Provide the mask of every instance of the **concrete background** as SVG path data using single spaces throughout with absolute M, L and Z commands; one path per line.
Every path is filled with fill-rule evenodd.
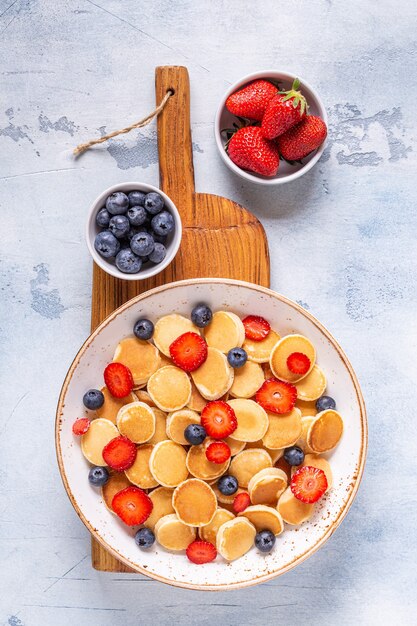
M 66 625 L 213 624 L 397 624 L 417 623 L 416 465 L 415 406 L 416 295 L 416 163 L 415 84 L 417 5 L 410 1 L 379 0 L 238 1 L 0 0 L 0 140 L 1 290 L 0 365 L 1 394 L 0 453 L 0 623 L 10 626 Z M 86 208 L 104 187 L 128 179 L 158 184 L 155 126 L 134 132 L 75 161 L 68 155 L 76 144 L 141 118 L 154 107 L 154 66 L 181 63 L 189 68 L 192 91 L 192 125 L 197 189 L 229 196 L 255 212 L 267 228 L 272 260 L 272 287 L 305 306 L 327 326 L 345 348 L 359 375 L 369 410 L 370 448 L 365 476 L 358 497 L 340 529 L 319 553 L 285 576 L 256 588 L 219 594 L 189 592 L 168 587 L 139 576 L 97 573 L 90 568 L 90 538 L 67 500 L 57 471 L 53 441 L 54 413 L 61 382 L 74 355 L 89 331 L 91 263 L 83 238 Z M 329 143 L 321 162 L 301 180 L 278 189 L 262 190 L 234 177 L 221 163 L 214 146 L 212 122 L 217 103 L 228 85 L 247 73 L 265 68 L 290 69 L 316 86 L 327 105 L 331 121 Z

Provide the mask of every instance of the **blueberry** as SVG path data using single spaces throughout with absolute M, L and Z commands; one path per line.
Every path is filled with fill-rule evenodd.
M 184 432 L 184 436 L 187 441 L 192 445 L 199 445 L 204 441 L 206 437 L 206 433 L 205 429 L 202 425 L 198 424 L 190 424 L 185 428 Z
M 150 233 L 154 239 L 155 242 L 160 243 L 166 245 L 167 237 L 166 235 L 159 235 L 152 230 L 149 230 Z
M 83 397 L 83 403 L 86 408 L 91 410 L 95 410 L 101 408 L 104 403 L 104 397 L 103 393 L 99 390 L 95 389 L 91 389 L 85 393 Z
M 125 237 L 128 233 L 130 229 L 130 223 L 127 217 L 123 215 L 116 215 L 111 218 L 109 225 L 109 229 L 113 234 L 116 238 L 120 239 Z
M 293 446 L 286 449 L 283 456 L 285 460 L 289 465 L 294 466 L 298 466 L 302 464 L 304 460 L 304 455 L 305 457 L 303 450 L 297 446 Z
M 234 476 L 230 475 L 224 475 L 217 481 L 217 486 L 220 492 L 225 495 L 232 495 L 237 492 L 238 486 L 238 481 Z
M 120 248 L 120 244 L 116 237 L 108 230 L 106 230 L 97 234 L 94 241 L 94 246 L 96 250 L 102 257 L 107 258 L 114 257 L 118 252 Z
M 212 312 L 210 308 L 206 305 L 200 303 L 193 308 L 191 314 L 191 319 L 194 324 L 200 328 L 204 328 L 211 322 L 212 318 Z
M 149 192 L 145 198 L 144 205 L 146 209 L 151 215 L 155 215 L 161 212 L 164 206 L 164 200 L 161 195 L 155 192 Z
M 316 408 L 318 412 L 331 409 L 333 410 L 336 409 L 336 403 L 334 399 L 329 396 L 321 396 L 316 402 Z
M 91 485 L 96 486 L 102 486 L 107 483 L 109 478 L 109 474 L 108 470 L 104 467 L 100 466 L 94 466 L 89 470 L 88 479 Z
M 151 221 L 151 226 L 157 235 L 162 235 L 162 236 L 170 234 L 174 229 L 175 224 L 173 216 L 166 210 L 154 216 Z
M 137 190 L 134 190 L 128 194 L 129 205 L 130 207 L 137 206 L 143 206 L 146 195 L 145 193 Z
M 161 263 L 164 259 L 166 255 L 166 250 L 165 246 L 161 243 L 155 243 L 155 245 L 154 249 L 149 256 L 149 260 L 154 263 L 157 264 Z
M 246 364 L 247 358 L 247 353 L 243 348 L 237 347 L 228 351 L 227 358 L 230 366 L 234 368 L 239 368 Z
M 96 222 L 99 227 L 103 228 L 107 228 L 109 224 L 111 216 L 107 209 L 103 208 L 98 211 L 98 212 L 96 216 Z
M 142 319 L 137 320 L 134 326 L 133 331 L 136 337 L 143 340 L 149 340 L 153 336 L 154 330 L 154 324 L 150 320 L 145 318 L 140 318 Z
M 135 537 L 135 541 L 139 548 L 144 549 L 148 549 L 154 544 L 155 540 L 155 536 L 152 530 L 148 528 L 144 527 L 137 531 Z
M 139 256 L 145 256 L 150 255 L 153 250 L 155 246 L 155 243 L 152 236 L 146 232 L 140 232 L 134 235 L 130 240 L 131 244 L 131 248 L 133 252 Z
M 145 208 L 142 206 L 134 206 L 129 208 L 127 212 L 127 216 L 131 225 L 134 226 L 140 226 L 147 221 L 147 214 Z
M 132 226 L 126 236 L 129 241 L 130 242 L 134 235 L 139 234 L 137 233 L 147 232 L 146 226 L 144 225 L 140 226 Z
M 130 248 L 125 248 L 120 251 L 117 255 L 115 261 L 117 267 L 121 272 L 130 274 L 137 273 L 140 271 L 142 264 L 141 258 L 134 254 Z
M 273 548 L 275 544 L 276 540 L 274 533 L 269 530 L 264 530 L 257 533 L 255 537 L 255 546 L 262 552 L 270 552 Z
M 114 215 L 125 214 L 129 206 L 129 200 L 126 194 L 122 192 L 115 192 L 108 197 L 106 201 L 106 208 L 110 214 Z

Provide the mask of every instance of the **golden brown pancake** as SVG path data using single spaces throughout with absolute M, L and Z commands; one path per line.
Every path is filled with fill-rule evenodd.
M 208 400 L 216 400 L 221 398 L 230 388 L 233 382 L 234 376 L 233 370 L 228 364 L 226 356 L 220 351 L 214 348 L 209 347 L 206 361 L 196 370 L 191 373 L 192 379 L 198 390 L 201 395 Z
M 207 437 L 203 443 L 199 445 L 195 445 L 190 447 L 187 454 L 187 462 L 186 460 L 188 471 L 195 477 L 208 481 L 216 479 L 226 472 L 229 466 L 230 460 L 228 460 L 224 463 L 220 464 L 213 463 L 208 460 L 206 456 L 206 449 L 214 440 Z
M 153 530 L 157 522 L 164 516 L 175 513 L 172 503 L 173 490 L 165 487 L 158 487 L 148 494 L 153 504 L 153 508 L 151 513 L 145 523 L 145 526 Z
M 182 482 L 188 477 L 188 470 L 186 466 L 186 458 L 187 454 L 184 448 L 180 445 L 170 440 L 166 440 L 156 444 L 153 448 L 149 463 L 150 470 L 155 480 L 163 486 L 170 488 L 174 488 Z
M 336 410 L 326 410 L 316 415 L 309 428 L 307 434 L 307 441 L 308 445 L 314 452 L 319 453 L 325 452 L 330 450 L 337 446 L 343 434 L 343 421 L 341 416 Z
M 327 383 L 325 375 L 323 371 L 318 365 L 315 365 L 309 374 L 299 382 L 295 383 L 297 390 L 297 396 L 298 400 L 307 401 L 313 401 L 322 396 L 326 388 Z
M 158 482 L 155 480 L 150 471 L 149 464 L 150 457 L 154 446 L 149 444 L 145 444 L 137 447 L 137 453 L 135 461 L 129 469 L 124 472 L 131 483 L 143 489 L 150 489 L 158 486 Z
M 310 372 L 314 365 L 316 360 L 316 351 L 314 346 L 309 339 L 302 335 L 298 334 L 292 334 L 281 338 L 272 350 L 270 358 L 270 366 L 273 373 L 276 378 L 293 383 L 302 379 Z M 287 358 L 293 353 L 301 353 L 307 356 L 310 360 L 310 368 L 308 372 L 302 375 L 291 372 L 287 365 Z
M 288 483 L 286 474 L 281 469 L 275 468 L 266 468 L 261 470 L 251 478 L 248 484 L 248 490 L 252 504 L 254 505 L 261 504 L 272 506 L 276 506 L 279 498 L 286 488 Z
M 304 503 L 297 499 L 292 493 L 290 487 L 288 487 L 281 496 L 278 502 L 277 510 L 281 515 L 284 521 L 285 522 L 291 525 L 297 525 L 309 519 L 313 513 L 314 509 L 314 504 L 310 504 Z
M 122 407 L 119 411 L 117 418 L 117 426 L 121 434 L 135 443 L 144 443 L 151 439 L 155 432 L 155 428 L 156 420 L 154 410 L 145 403 L 137 401 Z
M 256 341 L 246 338 L 245 339 L 243 346 L 248 355 L 248 360 L 260 363 L 269 363 L 270 355 L 276 343 L 280 340 L 280 336 L 275 331 L 271 330 L 266 338 L 261 341 Z
M 152 374 L 157 370 L 160 364 L 160 358 L 159 353 L 155 346 L 147 341 L 143 341 L 134 337 L 129 337 L 122 340 L 118 345 L 114 354 L 113 361 L 122 363 L 129 368 L 132 374 L 135 386 L 139 386 L 147 382 Z
M 242 346 L 245 336 L 245 332 L 243 324 L 240 318 L 235 314 L 230 312 L 218 311 L 213 314 L 212 321 L 206 328 L 204 333 L 208 346 L 215 348 L 226 354 L 232 348 Z
M 222 557 L 229 561 L 239 558 L 248 552 L 253 545 L 256 533 L 256 530 L 252 523 L 243 517 L 235 517 L 235 518 L 221 525 L 218 530 L 216 542 L 217 550 Z
M 166 412 L 179 410 L 187 404 L 191 395 L 191 385 L 190 380 L 186 372 L 175 366 L 167 366 L 158 370 L 149 380 L 147 389 L 149 394 L 157 407 Z
M 109 420 L 101 418 L 96 419 L 91 421 L 88 431 L 81 437 L 81 450 L 87 460 L 94 465 L 99 466 L 106 466 L 106 463 L 103 458 L 102 453 L 104 447 L 113 439 L 119 435 L 119 432 L 114 424 Z
M 112 472 L 106 484 L 102 486 L 101 490 L 104 503 L 108 510 L 114 513 L 112 506 L 112 502 L 113 498 L 117 493 L 130 486 L 131 484 L 124 472 Z
M 189 443 L 184 436 L 184 432 L 187 427 L 192 424 L 200 424 L 200 415 L 196 412 L 189 409 L 181 409 L 174 412 L 169 415 L 166 422 L 166 431 L 169 438 L 182 445 L 189 445 Z
M 175 514 L 170 514 L 159 519 L 155 526 L 154 530 L 156 538 L 159 544 L 168 550 L 177 551 L 185 550 L 191 542 L 195 540 L 196 536 L 196 529 L 189 526 L 180 521 Z
M 244 450 L 231 459 L 230 468 L 229 473 L 237 479 L 240 487 L 243 488 L 247 488 L 250 480 L 253 476 L 263 469 L 272 467 L 272 462 L 268 453 L 263 449 L 257 449 L 253 448 Z
M 247 442 L 256 441 L 263 438 L 268 428 L 268 416 L 265 410 L 258 404 L 251 399 L 238 399 L 228 400 L 228 404 L 234 409 L 239 427 L 229 436 L 233 439 Z
M 204 481 L 194 478 L 185 481 L 176 487 L 173 494 L 172 503 L 178 518 L 184 523 L 193 527 L 200 527 L 209 524 L 212 520 L 217 508 L 217 499 L 211 487 Z
M 301 414 L 299 410 L 295 408 L 289 413 L 279 415 L 268 411 L 269 425 L 268 429 L 263 438 L 264 445 L 268 448 L 275 449 L 280 449 L 294 445 L 300 436 L 301 434 Z
M 235 369 L 234 376 L 234 381 L 229 391 L 230 395 L 236 398 L 251 398 L 264 383 L 264 373 L 262 367 L 257 363 L 248 360 L 243 367 Z
M 118 412 L 121 407 L 127 404 L 134 402 L 138 400 L 136 394 L 131 393 L 127 396 L 123 398 L 116 398 L 112 396 L 105 385 L 101 390 L 104 396 L 104 403 L 101 408 L 96 410 L 97 417 L 107 419 L 114 423 L 116 426 L 116 421 Z
M 191 320 L 179 314 L 174 313 L 165 316 L 161 318 L 156 322 L 153 336 L 153 340 L 158 349 L 167 357 L 170 358 L 170 346 L 178 337 L 187 332 L 192 332 L 200 334 L 199 330 L 191 321 Z
M 218 531 L 221 525 L 235 517 L 233 513 L 224 508 L 218 508 L 215 513 L 210 523 L 204 526 L 199 529 L 199 536 L 203 541 L 207 541 L 211 543 L 215 546 Z
M 242 512 L 238 514 L 240 517 L 244 517 L 250 521 L 255 527 L 258 532 L 264 530 L 269 530 L 276 535 L 281 534 L 284 528 L 283 520 L 279 512 L 275 508 L 261 504 L 249 506 Z

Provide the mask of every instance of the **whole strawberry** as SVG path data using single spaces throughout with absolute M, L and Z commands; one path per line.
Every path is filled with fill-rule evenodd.
M 232 137 L 228 145 L 228 154 L 232 161 L 242 169 L 248 170 L 264 176 L 272 176 L 276 175 L 279 165 L 279 154 L 278 149 L 274 142 L 269 141 L 263 137 L 262 132 L 260 127 L 248 126 L 239 129 Z
M 265 113 L 262 119 L 262 130 L 264 137 L 271 140 L 279 136 L 298 123 L 306 116 L 308 106 L 305 98 L 298 89 L 300 85 L 299 79 L 295 79 L 292 86 L 291 90 L 284 92 L 280 92 L 273 97 L 269 102 L 266 108 Z
M 252 82 L 229 96 L 226 101 L 226 108 L 233 114 L 237 116 L 247 118 L 256 121 L 261 121 L 268 103 L 278 92 L 277 87 L 267 80 L 260 79 Z
M 327 128 L 325 122 L 317 116 L 307 115 L 304 120 L 277 138 L 276 142 L 279 151 L 283 158 L 288 161 L 296 161 L 302 159 L 322 144 L 326 138 L 327 134 Z

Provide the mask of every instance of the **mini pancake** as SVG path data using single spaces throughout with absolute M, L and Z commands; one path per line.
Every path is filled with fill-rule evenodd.
M 175 411 L 184 407 L 189 401 L 191 394 L 191 385 L 190 380 L 186 372 L 175 366 L 167 366 L 158 370 L 149 380 L 147 389 L 149 394 L 157 407 L 164 411 Z
M 278 502 L 277 511 L 281 514 L 283 521 L 291 525 L 297 525 L 309 519 L 313 513 L 314 509 L 314 504 L 310 504 L 304 503 L 293 496 L 290 486 L 288 487 L 281 496 Z
M 258 532 L 264 530 L 269 530 L 276 535 L 281 534 L 284 528 L 283 520 L 279 512 L 274 508 L 261 504 L 249 506 L 242 512 L 238 514 L 239 517 L 243 517 L 249 520 L 255 527 Z
M 155 416 L 155 430 L 154 434 L 148 442 L 150 444 L 155 444 L 167 439 L 166 426 L 166 422 L 167 416 L 164 412 L 157 408 L 152 408 Z
M 263 449 L 257 448 L 247 449 L 234 456 L 230 464 L 230 474 L 236 477 L 240 487 L 247 488 L 250 480 L 253 476 L 263 469 L 272 467 L 272 460 L 268 453 Z
M 122 363 L 129 368 L 132 373 L 135 386 L 139 386 L 146 383 L 150 377 L 160 366 L 160 358 L 159 353 L 155 346 L 147 341 L 141 340 L 135 337 L 128 337 L 119 343 L 114 354 L 113 361 Z
M 211 487 L 205 482 L 199 479 L 194 478 L 186 480 L 178 486 L 174 491 L 172 499 L 172 504 L 178 517 L 183 523 L 193 527 L 200 527 L 210 523 L 212 520 L 217 508 L 217 499 Z
M 255 442 L 248 442 L 246 445 L 246 449 L 255 448 L 261 448 L 267 451 L 269 455 L 271 458 L 272 464 L 275 464 L 278 459 L 283 455 L 284 451 L 283 449 L 272 449 L 268 448 L 264 445 L 262 440 L 259 440 Z
M 297 398 L 296 405 L 297 408 L 301 411 L 301 415 L 304 416 L 313 416 L 317 414 L 317 410 L 314 401 L 304 401 Z
M 319 366 L 315 365 L 309 374 L 299 382 L 295 383 L 295 386 L 297 390 L 297 396 L 298 400 L 307 401 L 312 401 L 316 400 L 323 395 L 327 385 L 326 376 Z
M 218 530 L 216 542 L 217 551 L 221 554 L 222 557 L 229 561 L 234 560 L 246 554 L 253 545 L 256 533 L 256 529 L 250 521 L 244 517 L 235 517 L 235 518 L 221 525 Z
M 180 521 L 175 514 L 169 514 L 159 519 L 154 528 L 156 539 L 160 545 L 169 550 L 176 551 L 185 550 L 191 542 L 195 540 L 196 536 L 196 530 Z
M 185 439 L 184 432 L 187 426 L 200 423 L 200 415 L 196 412 L 189 409 L 181 409 L 170 414 L 166 421 L 166 432 L 169 438 L 182 445 L 189 445 L 189 442 Z
M 187 455 L 186 464 L 189 472 L 195 477 L 207 481 L 214 480 L 221 476 L 228 468 L 230 463 L 230 459 L 224 463 L 220 464 L 213 463 L 208 460 L 206 456 L 206 449 L 214 440 L 207 437 L 202 444 L 191 446 L 188 451 Z
M 239 399 L 228 400 L 228 404 L 234 409 L 239 427 L 229 436 L 233 439 L 247 442 L 256 441 L 263 438 L 268 428 L 268 416 L 265 410 L 258 404 L 254 401 L 249 399 Z
M 276 506 L 279 498 L 286 488 L 288 483 L 286 474 L 281 469 L 275 468 L 268 468 L 261 470 L 250 479 L 248 486 L 248 490 L 252 504 L 255 505 L 261 504 L 273 506 Z
M 311 424 L 312 424 L 315 419 L 315 416 L 303 416 L 301 419 L 301 427 L 302 427 L 300 436 L 295 444 L 303 450 L 305 454 L 314 452 L 307 443 L 307 434 Z
M 113 439 L 119 435 L 119 432 L 114 424 L 109 420 L 102 418 L 98 418 L 91 421 L 88 431 L 81 437 L 81 449 L 83 454 L 88 461 L 94 465 L 99 466 L 106 466 L 106 463 L 103 458 L 102 453 L 104 447 Z
M 143 402 L 149 406 L 153 408 L 156 406 L 152 399 L 151 398 L 148 392 L 144 390 L 136 390 L 135 393 L 136 399 L 141 402 Z
M 153 478 L 149 468 L 149 460 L 154 446 L 148 444 L 137 447 L 137 453 L 135 461 L 131 467 L 124 472 L 131 483 L 143 489 L 150 489 L 158 486 L 159 483 Z
M 325 410 L 315 416 L 315 418 L 310 425 L 307 434 L 307 441 L 308 445 L 314 452 L 319 453 L 325 452 L 332 449 L 338 445 L 343 433 L 343 421 L 341 416 L 336 410 Z
M 229 365 L 226 356 L 218 349 L 209 347 L 207 359 L 198 369 L 191 373 L 192 378 L 200 394 L 208 400 L 215 400 L 220 398 L 229 390 L 233 383 L 234 375 L 234 371 Z
M 216 484 L 212 488 L 214 492 L 219 503 L 226 507 L 228 506 L 232 507 L 235 498 L 238 494 L 243 493 L 248 493 L 247 489 L 239 488 L 237 490 L 234 494 L 228 495 L 221 493 Z
M 153 340 L 158 349 L 167 357 L 170 358 L 170 346 L 178 337 L 187 332 L 192 332 L 200 334 L 199 330 L 191 321 L 191 320 L 181 315 L 174 313 L 161 318 L 156 322 L 154 330 Z
M 245 336 L 245 332 L 243 324 L 240 318 L 235 313 L 219 311 L 213 314 L 212 320 L 205 330 L 205 336 L 208 346 L 215 348 L 226 354 L 230 349 L 242 346 Z
M 207 403 L 207 401 L 200 393 L 192 380 L 191 381 L 191 396 L 187 406 L 190 409 L 199 412 L 201 412 Z
M 102 407 L 96 410 L 97 417 L 107 419 L 116 424 L 116 420 L 119 409 L 127 404 L 134 402 L 138 400 L 136 394 L 131 393 L 127 396 L 123 398 L 116 398 L 112 396 L 106 386 L 105 386 L 100 389 L 104 396 L 104 403 Z
M 188 470 L 186 464 L 186 459 L 187 455 L 185 449 L 180 445 L 170 440 L 166 440 L 160 442 L 155 445 L 152 451 L 149 462 L 149 467 L 152 475 L 157 482 L 163 486 L 170 488 L 174 488 L 188 478 Z
M 121 434 L 127 437 L 132 441 L 139 444 L 147 442 L 155 433 L 155 424 L 156 422 L 154 410 L 145 403 L 137 401 L 130 404 L 126 405 L 120 409 L 117 418 L 117 426 Z
M 300 467 L 309 466 L 315 467 L 321 469 L 325 473 L 328 484 L 328 487 L 326 491 L 328 491 L 332 488 L 333 482 L 333 476 L 331 468 L 329 462 L 325 458 L 318 456 L 314 454 L 306 454 L 303 463 L 299 466 L 293 468 L 293 472 L 297 471 Z
M 276 449 L 286 448 L 295 444 L 301 434 L 301 412 L 295 408 L 290 413 L 279 415 L 274 413 L 268 412 L 269 424 L 268 429 L 263 438 L 263 443 L 267 448 Z
M 248 360 L 258 363 L 265 363 L 269 362 L 271 353 L 274 347 L 281 337 L 275 331 L 271 330 L 270 331 L 266 338 L 261 341 L 256 341 L 246 338 L 243 344 L 243 347 L 247 353 L 248 357 Z
M 300 380 L 309 374 L 315 363 L 316 357 L 316 351 L 314 346 L 311 341 L 302 335 L 296 334 L 291 334 L 280 339 L 273 349 L 270 356 L 270 366 L 273 373 L 276 378 L 292 383 Z M 287 360 L 290 355 L 295 352 L 302 353 L 306 355 L 310 360 L 310 367 L 308 372 L 302 375 L 296 374 L 290 371 L 287 365 Z
M 115 472 L 110 475 L 109 479 L 106 484 L 102 486 L 101 490 L 102 496 L 104 503 L 108 510 L 114 513 L 112 506 L 112 502 L 114 495 L 120 491 L 132 485 L 131 484 L 126 475 L 122 472 Z
M 173 490 L 165 487 L 158 487 L 148 494 L 153 504 L 153 508 L 151 513 L 145 523 L 145 526 L 153 530 L 156 524 L 162 517 L 175 513 L 172 503 L 172 498 Z
M 262 367 L 257 363 L 248 360 L 243 366 L 234 370 L 234 381 L 229 391 L 230 395 L 236 398 L 251 398 L 264 383 L 264 373 Z
M 235 517 L 233 513 L 223 508 L 218 508 L 215 513 L 210 523 L 204 526 L 199 529 L 199 536 L 203 541 L 207 541 L 215 545 L 218 531 L 221 525 Z
M 241 442 L 233 439 L 230 437 L 228 437 L 223 441 L 229 446 L 231 453 L 232 458 L 234 456 L 243 450 L 244 450 L 247 444 L 245 442 Z

